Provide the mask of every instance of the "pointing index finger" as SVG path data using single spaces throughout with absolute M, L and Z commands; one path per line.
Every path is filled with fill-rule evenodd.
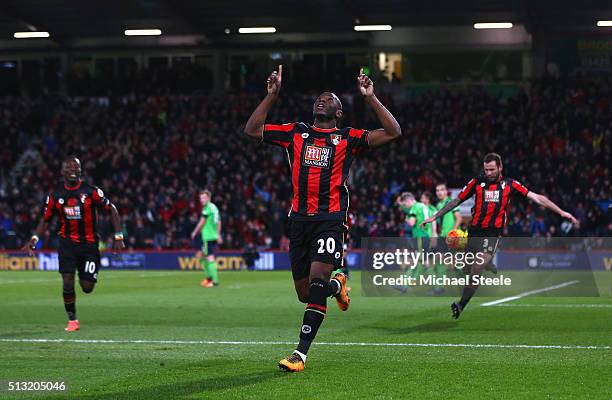
M 363 74 L 363 68 L 360 68 L 359 75 L 362 76 Z
M 282 64 L 280 65 L 278 65 L 278 74 L 279 78 L 282 78 Z

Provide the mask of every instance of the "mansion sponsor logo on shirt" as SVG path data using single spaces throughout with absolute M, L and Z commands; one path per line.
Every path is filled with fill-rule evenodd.
M 485 193 L 485 202 L 499 202 L 500 198 L 500 192 L 498 191 L 492 191 L 486 190 Z
M 329 168 L 330 163 L 331 147 L 323 147 L 312 145 L 307 145 L 305 149 L 303 160 L 303 165 L 308 166 L 323 168 Z
M 66 218 L 72 220 L 77 219 L 81 219 L 81 210 L 80 206 L 75 206 L 73 207 L 64 207 L 64 211 Z

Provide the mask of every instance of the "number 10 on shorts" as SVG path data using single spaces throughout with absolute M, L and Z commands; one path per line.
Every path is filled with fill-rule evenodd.
M 84 270 L 85 270 L 86 273 L 89 273 L 94 274 L 96 269 L 96 265 L 95 262 L 91 261 L 86 261 Z

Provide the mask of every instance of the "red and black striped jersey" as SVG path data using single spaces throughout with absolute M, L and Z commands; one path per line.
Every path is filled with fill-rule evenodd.
M 305 123 L 289 123 L 281 125 L 265 124 L 262 141 L 283 147 L 287 152 L 292 178 L 293 193 L 289 217 L 298 220 L 346 220 L 346 216 L 349 205 L 349 192 L 346 184 L 349 173 L 350 167 L 356 155 L 368 147 L 368 131 L 349 127 L 340 129 L 321 129 Z
M 483 176 L 471 179 L 458 195 L 458 197 L 462 202 L 475 195 L 475 203 L 471 210 L 472 218 L 471 227 L 477 229 L 495 228 L 500 229 L 504 227 L 507 219 L 506 210 L 510 200 L 510 196 L 517 194 L 523 197 L 527 197 L 529 190 L 523 185 L 514 179 L 501 177 L 497 182 L 490 182 Z
M 62 183 L 58 185 L 54 191 L 47 196 L 43 217 L 46 222 L 50 221 L 54 215 L 58 215 L 60 224 L 59 236 L 78 244 L 97 244 L 99 239 L 97 231 L 97 211 L 100 207 L 105 210 L 109 210 L 111 206 L 111 202 L 105 196 L 102 190 L 85 182 L 81 181 L 77 186 L 71 188 Z

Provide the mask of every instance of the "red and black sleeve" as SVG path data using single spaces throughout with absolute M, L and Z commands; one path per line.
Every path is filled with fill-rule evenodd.
M 363 129 L 359 129 L 349 128 L 349 134 L 348 138 L 350 147 L 353 153 L 353 154 L 357 154 L 361 152 L 369 147 L 368 137 L 369 131 Z
M 287 123 L 279 125 L 273 124 L 265 124 L 262 137 L 262 142 L 268 143 L 280 146 L 284 148 L 288 148 L 292 141 L 295 130 L 295 123 Z
M 92 196 L 93 201 L 98 207 L 108 211 L 111 207 L 112 203 L 110 201 L 105 195 L 103 191 L 99 188 L 94 187 L 93 189 Z
M 528 196 L 529 190 L 529 189 L 518 181 L 514 180 L 512 180 L 511 185 L 512 191 L 519 194 L 524 197 Z
M 49 222 L 54 215 L 55 213 L 56 203 L 53 194 L 49 194 L 46 199 L 45 204 L 43 215 L 43 218 L 45 222 Z
M 476 178 L 472 178 L 464 187 L 458 195 L 457 197 L 463 202 L 467 200 L 469 198 L 475 194 Z

